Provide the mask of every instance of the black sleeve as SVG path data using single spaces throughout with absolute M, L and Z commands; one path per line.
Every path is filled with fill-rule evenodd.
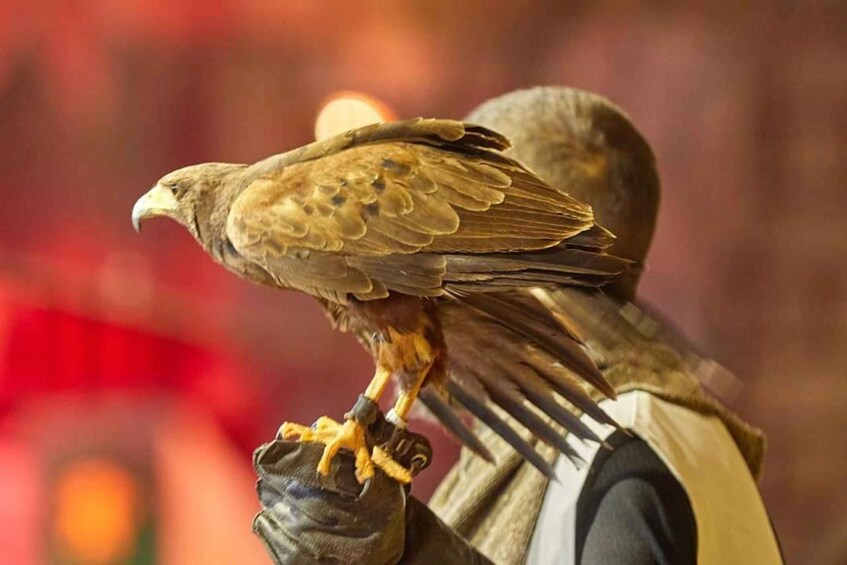
M 577 504 L 576 545 L 577 562 L 586 565 L 615 563 L 684 565 L 696 563 L 697 543 L 697 530 L 689 499 L 683 488 L 666 466 L 643 440 L 617 432 L 608 441 L 615 448 L 611 451 L 601 450 L 593 464 Z
M 408 498 L 406 512 L 406 528 L 405 547 L 401 565 L 428 565 L 432 564 L 447 565 L 492 565 L 490 561 L 480 553 L 468 542 L 440 520 L 426 505 L 414 498 Z

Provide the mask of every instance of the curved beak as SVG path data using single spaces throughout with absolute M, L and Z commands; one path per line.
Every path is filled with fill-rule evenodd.
M 173 217 L 178 213 L 178 203 L 170 190 L 157 185 L 138 199 L 134 205 L 132 211 L 132 223 L 135 230 L 140 233 L 141 229 L 141 221 L 147 218 L 160 216 Z

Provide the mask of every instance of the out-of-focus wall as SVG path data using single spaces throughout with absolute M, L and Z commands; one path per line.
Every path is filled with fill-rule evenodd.
M 215 267 L 176 225 L 150 222 L 141 238 L 132 233 L 128 219 L 133 200 L 163 173 L 184 164 L 210 160 L 249 161 L 310 141 L 317 104 L 335 89 L 359 89 L 383 99 L 402 116 L 461 116 L 485 99 L 515 88 L 544 84 L 567 84 L 603 93 L 628 111 L 655 147 L 665 186 L 660 223 L 641 294 L 678 323 L 692 340 L 739 375 L 745 385 L 731 405 L 771 437 L 762 489 L 789 561 L 842 564 L 847 558 L 847 497 L 841 488 L 847 456 L 844 366 L 847 359 L 847 196 L 847 159 L 847 10 L 837 3 L 755 2 L 743 9 L 703 2 L 676 9 L 661 3 L 597 7 L 592 2 L 301 2 L 219 0 L 215 2 L 18 2 L 0 0 L 0 283 L 8 301 L 49 307 L 231 353 L 252 363 L 245 387 L 262 391 L 264 409 L 255 413 L 255 443 L 269 437 L 279 419 L 309 421 L 320 413 L 342 414 L 368 378 L 369 362 L 351 339 L 333 333 L 310 298 L 253 287 Z M 420 480 L 421 492 L 430 490 L 456 450 L 445 446 L 437 454 L 439 467 Z M 0 307 L 0 359 L 12 328 Z

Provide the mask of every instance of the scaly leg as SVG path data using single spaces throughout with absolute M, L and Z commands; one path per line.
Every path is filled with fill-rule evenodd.
M 368 449 L 365 430 L 377 417 L 378 401 L 395 371 L 402 371 L 407 375 L 413 375 L 411 389 L 404 391 L 387 417 L 393 424 L 406 428 L 405 420 L 433 361 L 432 348 L 422 335 L 414 333 L 400 333 L 389 329 L 386 341 L 380 344 L 377 355 L 377 369 L 373 379 L 352 410 L 346 414 L 344 423 L 339 423 L 327 417 L 321 417 L 312 428 L 287 422 L 282 425 L 279 433 L 285 439 L 299 438 L 299 441 L 325 444 L 324 452 L 318 467 L 318 473 L 328 475 L 332 458 L 343 448 L 352 451 L 356 458 L 356 477 L 361 484 L 374 475 L 374 463 L 398 482 L 407 483 L 412 479 L 411 473 L 391 458 L 385 450 L 375 446 L 372 456 Z
M 321 475 L 326 476 L 329 472 L 331 460 L 342 447 L 348 449 L 356 455 L 356 477 L 361 484 L 374 475 L 373 463 L 366 443 L 365 430 L 362 424 L 355 420 L 356 413 L 348 413 L 343 424 L 325 416 L 320 417 L 313 427 L 287 422 L 283 423 L 278 434 L 285 439 L 297 439 L 302 442 L 315 442 L 324 444 L 325 448 L 317 469 Z M 357 407 L 372 402 L 374 406 L 384 391 L 392 374 L 379 363 L 376 372 L 364 394 L 364 403 L 360 400 L 351 412 L 355 412 Z
M 413 349 L 409 352 L 417 365 L 417 370 L 409 388 L 400 393 L 394 406 L 386 415 L 386 419 L 398 428 L 405 429 L 408 425 L 407 418 L 418 395 L 421 387 L 433 363 L 434 358 L 431 346 L 422 336 L 414 336 L 413 341 Z M 411 473 L 391 458 L 390 454 L 377 445 L 373 451 L 373 461 L 395 479 L 405 483 L 411 481 Z M 392 472 L 387 471 L 387 467 L 391 467 Z
M 419 377 L 411 390 L 401 393 L 393 408 L 386 415 L 386 419 L 398 428 L 403 429 L 407 427 L 407 416 L 418 394 L 426 373 L 424 372 Z M 374 446 L 372 456 L 372 461 L 390 476 L 399 482 L 405 484 L 412 481 L 412 473 L 393 459 L 388 451 L 379 446 Z

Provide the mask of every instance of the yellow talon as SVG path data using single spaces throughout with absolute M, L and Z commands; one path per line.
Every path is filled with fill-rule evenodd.
M 409 484 L 412 480 L 411 472 L 391 458 L 389 454 L 379 447 L 374 447 L 372 457 L 373 463 L 379 467 L 391 478 L 402 484 Z
M 364 427 L 352 420 L 348 420 L 335 430 L 322 430 L 317 433 L 321 435 L 325 434 L 330 435 L 318 466 L 318 472 L 325 476 L 329 473 L 331 461 L 342 447 L 354 452 L 356 459 L 356 476 L 358 481 L 362 483 L 373 476 L 373 466 L 368 453 Z
M 356 479 L 361 484 L 374 476 L 374 465 L 378 466 L 390 477 L 403 484 L 411 482 L 412 478 L 411 473 L 395 461 L 382 449 L 375 447 L 372 454 L 368 451 L 364 427 L 352 420 L 346 420 L 342 425 L 326 416 L 318 419 L 313 428 L 294 423 L 286 422 L 280 427 L 279 436 L 287 440 L 296 439 L 301 442 L 326 444 L 317 470 L 324 477 L 329 473 L 331 462 L 340 449 L 347 449 L 355 454 Z
M 287 440 L 298 438 L 300 441 L 309 442 L 313 431 L 309 427 L 294 423 L 286 422 L 283 423 L 278 432 L 278 436 Z

